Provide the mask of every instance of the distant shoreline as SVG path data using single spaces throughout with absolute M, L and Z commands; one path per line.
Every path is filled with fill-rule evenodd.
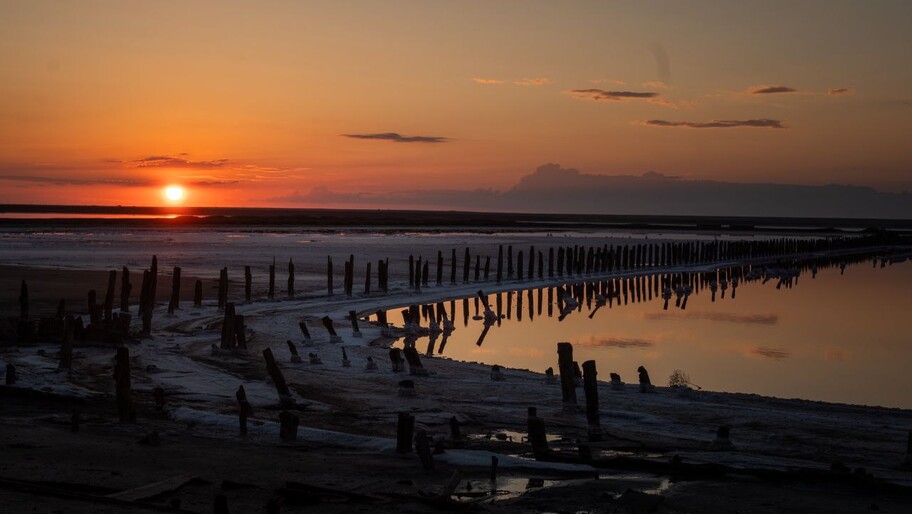
M 748 217 L 645 215 L 606 215 L 445 211 L 333 209 L 242 208 L 222 207 L 146 207 L 47 205 L 7 205 L 0 205 L 0 227 L 35 227 L 48 225 L 72 227 L 110 225 L 156 228 L 181 226 L 194 227 L 242 226 L 327 227 L 359 227 L 400 229 L 440 227 L 476 229 L 482 227 L 489 229 L 535 230 L 586 229 L 689 231 L 832 233 L 854 232 L 866 229 L 875 229 L 908 232 L 912 230 L 912 220 L 879 219 Z

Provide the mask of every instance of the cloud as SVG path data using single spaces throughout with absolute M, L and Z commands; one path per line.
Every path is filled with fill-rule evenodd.
M 827 90 L 827 96 L 849 96 L 854 95 L 855 91 L 853 88 L 832 88 Z
M 224 167 L 230 161 L 227 159 L 221 159 L 202 161 L 193 161 L 180 157 L 163 155 L 159 156 L 152 156 L 131 161 L 133 166 L 139 168 L 187 168 L 208 169 Z M 187 154 L 179 154 L 184 156 Z
M 701 312 L 697 311 L 683 312 L 664 312 L 644 313 L 643 318 L 651 320 L 660 320 L 683 319 L 703 320 L 715 322 L 724 322 L 741 324 L 774 325 L 778 323 L 778 315 L 772 314 L 765 314 L 743 315 L 715 312 Z
M 787 86 L 777 85 L 761 85 L 748 88 L 745 92 L 745 94 L 750 95 L 783 94 L 788 93 L 797 93 L 796 89 Z
M 611 79 L 595 79 L 588 82 L 595 84 L 611 84 L 621 86 L 626 85 L 626 81 Z
M 585 339 L 577 339 L 573 344 L 585 347 L 598 347 L 619 348 L 623 349 L 630 348 L 648 348 L 654 346 L 655 342 L 646 339 L 640 338 L 608 337 L 603 337 L 591 336 Z
M 486 85 L 495 85 L 504 84 L 505 81 L 497 79 L 493 79 L 476 77 L 471 80 L 477 84 Z
M 643 125 L 651 126 L 698 129 L 717 128 L 760 128 L 783 129 L 789 128 L 781 120 L 765 119 L 733 120 L 713 120 L 705 122 L 672 121 L 654 119 L 641 121 Z
M 547 78 L 542 77 L 538 78 L 527 78 L 512 82 L 514 85 L 523 86 L 541 86 L 550 83 L 550 80 Z
M 656 92 L 611 91 L 598 89 L 576 89 L 565 92 L 570 95 L 579 98 L 595 100 L 621 101 L 628 100 L 644 100 L 655 99 L 661 95 Z
M 653 81 L 648 81 L 640 84 L 641 86 L 649 88 L 658 89 L 666 89 L 670 87 L 668 84 L 663 81 L 659 80 L 655 80 Z
M 761 357 L 773 360 L 782 360 L 789 357 L 790 355 L 789 351 L 766 347 L 756 347 L 749 350 L 750 354 Z
M 0 180 L 20 182 L 27 182 L 59 186 L 84 186 L 107 185 L 130 187 L 138 187 L 151 186 L 158 183 L 149 180 L 135 179 L 105 178 L 79 178 L 59 177 L 28 175 L 0 175 Z
M 374 133 L 372 134 L 341 134 L 345 137 L 358 139 L 390 141 L 398 143 L 444 143 L 452 141 L 446 137 L 430 136 L 403 136 L 397 133 Z

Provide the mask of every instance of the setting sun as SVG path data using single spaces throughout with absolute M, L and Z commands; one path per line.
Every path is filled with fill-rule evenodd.
M 179 202 L 183 200 L 185 196 L 185 191 L 183 187 L 176 185 L 170 185 L 165 188 L 163 192 L 164 197 L 170 202 Z

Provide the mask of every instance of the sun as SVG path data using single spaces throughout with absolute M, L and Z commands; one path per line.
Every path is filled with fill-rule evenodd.
M 163 189 L 163 194 L 166 200 L 173 203 L 177 203 L 183 200 L 185 196 L 185 189 L 178 185 L 169 185 Z

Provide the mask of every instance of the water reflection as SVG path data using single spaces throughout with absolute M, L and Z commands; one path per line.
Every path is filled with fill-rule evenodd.
M 458 329 L 452 325 L 458 302 L 405 309 L 422 312 L 422 325 L 391 327 L 390 336 L 398 339 L 397 346 L 427 338 L 427 354 L 540 371 L 555 365 L 555 342 L 572 341 L 577 360 L 595 359 L 605 374 L 632 375 L 638 366 L 645 363 L 660 386 L 674 369 L 684 369 L 707 389 L 912 408 L 912 401 L 903 392 L 912 387 L 908 370 L 912 363 L 912 353 L 905 325 L 909 303 L 906 286 L 912 283 L 912 266 L 901 257 L 869 259 L 823 259 L 766 266 L 739 266 L 702 271 L 619 277 L 489 294 L 480 293 L 462 300 L 462 324 Z

